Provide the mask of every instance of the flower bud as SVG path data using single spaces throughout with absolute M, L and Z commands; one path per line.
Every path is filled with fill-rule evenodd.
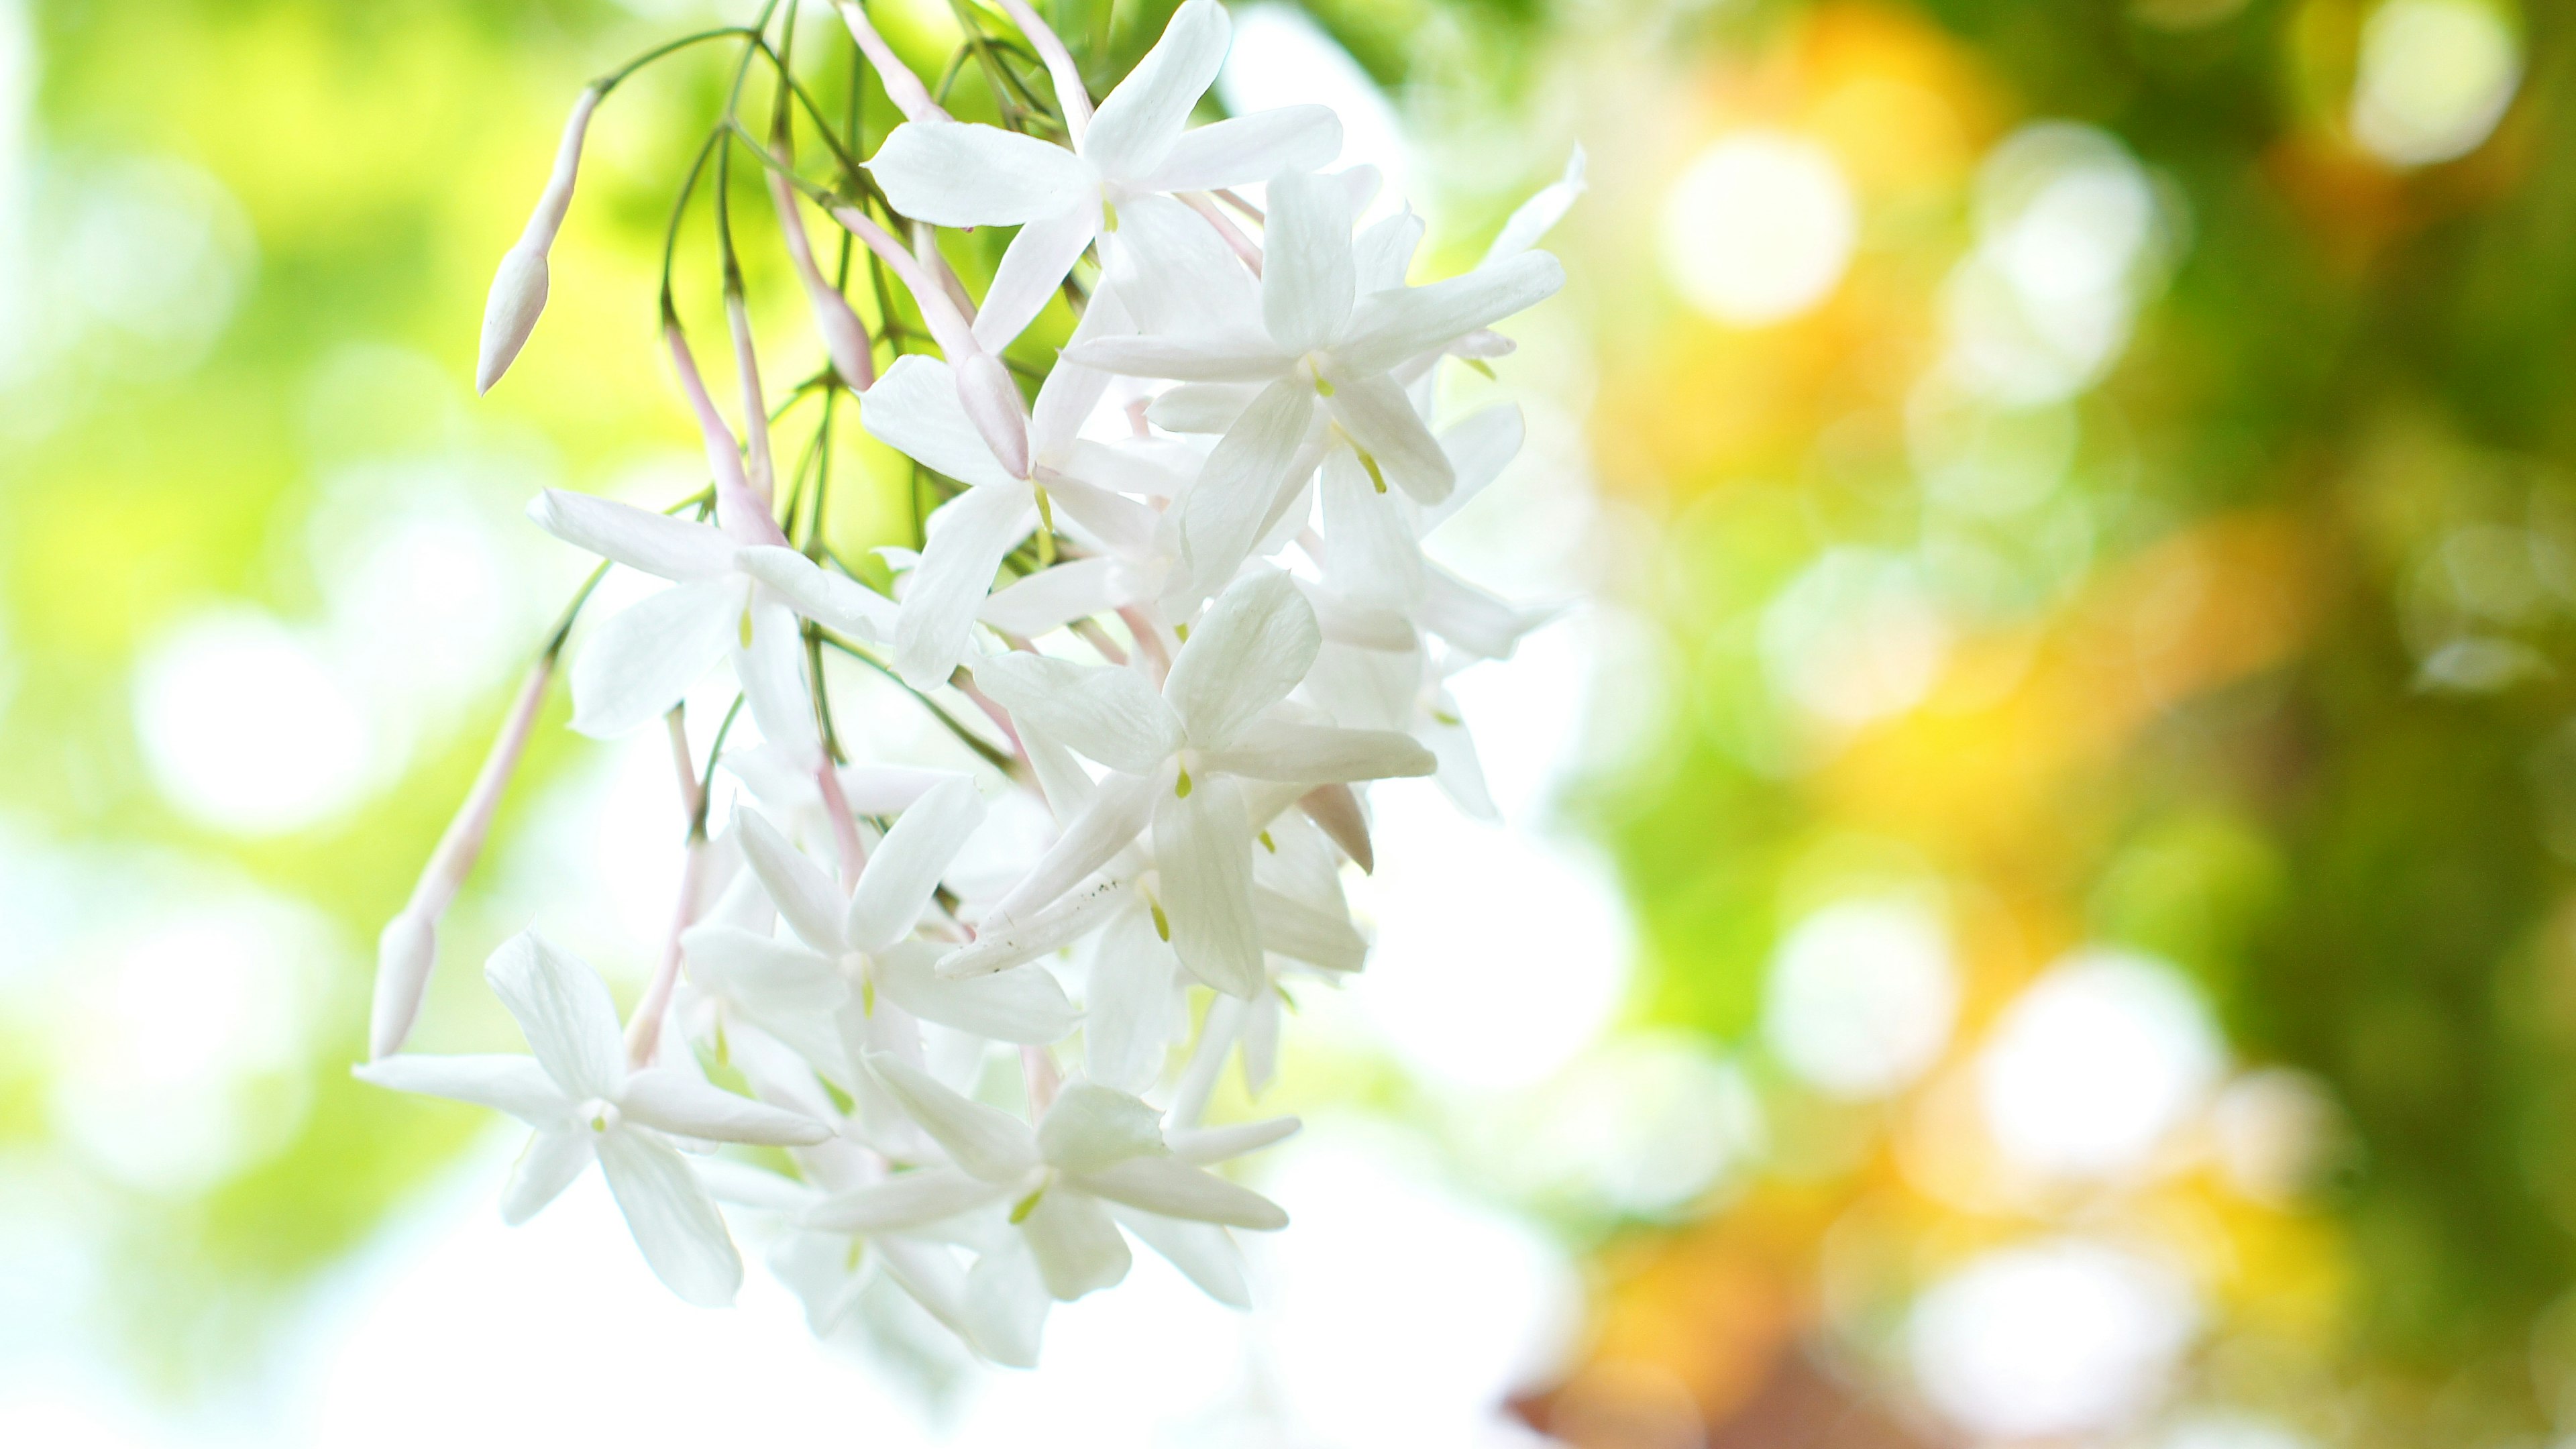
M 888 95 L 909 121 L 948 120 L 947 113 L 934 102 L 920 80 L 897 56 L 867 18 L 858 0 L 836 0 L 837 8 L 855 42 L 877 72 Z
M 503 255 L 489 294 L 480 338 L 476 378 L 478 393 L 487 392 L 511 365 L 531 333 L 547 299 L 549 283 L 547 255 L 568 210 L 587 126 L 602 94 L 593 87 L 582 92 L 564 130 L 552 174 L 519 240 Z
M 872 343 L 866 328 L 841 291 L 821 275 L 790 183 L 774 169 L 765 177 L 790 257 L 811 306 L 816 327 L 836 374 L 848 387 L 862 392 L 874 382 Z
M 400 1049 L 415 1021 L 436 955 L 436 935 L 434 922 L 408 909 L 390 920 L 380 935 L 378 967 L 371 1010 L 369 1058 L 382 1058 Z

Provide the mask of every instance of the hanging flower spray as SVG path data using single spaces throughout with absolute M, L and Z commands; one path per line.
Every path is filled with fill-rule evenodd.
M 1543 616 L 1496 599 L 1424 558 L 1421 540 L 1496 476 L 1522 440 L 1508 405 L 1436 425 L 1440 366 L 1508 352 L 1488 326 L 1552 294 L 1562 271 L 1532 244 L 1580 190 L 1579 169 L 1523 206 L 1476 269 L 1426 286 L 1406 282 L 1423 223 L 1405 206 L 1361 226 L 1380 184 L 1369 166 L 1333 170 L 1342 127 L 1325 107 L 1295 106 L 1189 126 L 1228 49 L 1230 20 L 1215 0 L 1187 0 L 1135 71 L 1094 105 L 1071 51 L 1023 0 L 957 8 L 967 41 L 937 88 L 907 70 L 855 0 L 838 0 L 853 103 L 836 124 L 795 71 L 795 0 L 774 0 L 753 23 L 676 39 L 582 92 L 535 215 L 499 267 L 484 320 L 476 383 L 489 390 L 533 336 L 593 111 L 643 64 L 699 44 L 739 48 L 730 97 L 682 183 L 672 235 L 709 182 L 740 428 L 709 393 L 678 315 L 666 246 L 661 336 L 704 442 L 710 485 L 666 513 L 550 490 L 529 511 L 550 534 L 669 586 L 590 628 L 569 669 L 577 731 L 611 737 L 665 722 L 678 766 L 687 858 L 665 953 L 626 1021 L 594 970 L 528 932 L 500 947 L 485 974 L 526 1035 L 531 1057 L 403 1053 L 436 957 L 436 923 L 473 865 L 590 589 L 583 589 L 527 680 L 482 775 L 381 946 L 367 1081 L 492 1106 L 533 1129 L 502 1203 L 518 1222 L 597 1162 L 653 1272 L 691 1303 L 729 1303 L 743 1272 L 719 1202 L 788 1219 L 774 1263 L 827 1330 L 874 1280 L 888 1280 L 988 1360 L 1030 1365 L 1050 1306 L 1121 1282 L 1138 1241 L 1227 1303 L 1247 1302 L 1234 1232 L 1285 1228 L 1283 1211 L 1215 1169 L 1295 1131 L 1294 1118 L 1206 1126 L 1210 1089 L 1231 1060 L 1256 1094 L 1269 1080 L 1289 989 L 1358 972 L 1369 948 L 1343 897 L 1342 870 L 1372 867 L 1367 781 L 1434 774 L 1467 809 L 1490 811 L 1447 678 L 1511 649 Z M 788 400 L 820 399 L 805 462 L 781 472 L 728 209 L 734 167 L 757 165 L 826 364 Z M 910 459 L 937 502 L 885 593 L 825 542 L 830 435 L 853 394 L 864 431 Z M 953 775 L 850 759 L 832 725 L 829 657 L 894 679 L 986 767 Z M 1052 842 L 998 892 L 950 881 L 999 791 L 1025 791 L 1053 823 Z M 941 255 L 941 228 L 1018 227 L 980 301 Z M 1023 377 L 1002 354 L 1059 294 L 1080 318 L 1052 368 Z M 683 697 L 720 669 L 739 688 L 699 771 Z M 856 94 L 869 74 L 906 118 L 863 156 Z M 940 102 L 970 68 L 990 88 L 1002 125 L 958 122 Z M 998 1048 L 1017 1049 L 1023 1094 L 1011 1110 L 976 1095 Z M 816 257 L 808 209 L 843 233 L 834 273 Z M 754 76 L 775 96 L 764 134 L 741 120 Z M 730 818 L 711 819 L 719 766 L 744 783 Z M 727 1142 L 785 1149 L 755 1162 L 718 1151 Z

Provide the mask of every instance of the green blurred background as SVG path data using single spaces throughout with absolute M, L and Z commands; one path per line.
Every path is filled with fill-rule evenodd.
M 1576 279 L 1504 372 L 1565 424 L 1559 471 L 1591 492 L 1580 535 L 1519 542 L 1598 596 L 1582 638 L 1597 720 L 1539 827 L 1604 849 L 1635 922 L 1633 960 L 1596 1058 L 1644 1066 L 1524 1084 L 1522 1100 L 1604 1093 L 1611 1118 L 1716 1111 L 1749 1146 L 1670 1192 L 1589 1193 L 1472 1135 L 1481 1088 L 1415 1082 L 1404 1060 L 1326 1051 L 1289 1074 L 1298 1104 L 1362 1103 L 1448 1143 L 1460 1189 L 1540 1226 L 1582 1265 L 1583 1327 L 1519 1386 L 1518 1420 L 1577 1446 L 2149 1441 L 2194 1449 L 2550 1442 L 2576 1426 L 2576 713 L 2562 669 L 2576 643 L 2576 40 L 2565 8 L 2498 0 L 1355 1 L 1309 8 L 1391 105 L 1439 266 L 1455 267 L 1583 141 L 1593 189 L 1553 239 Z M 515 519 L 540 485 L 678 497 L 691 440 L 649 338 L 667 194 L 721 92 L 721 60 L 688 57 L 622 89 L 602 116 L 538 341 L 490 398 L 469 389 L 480 301 L 582 80 L 709 15 L 696 4 L 7 0 L 0 17 L 0 1213 L 0 1357 L 77 1332 L 142 1399 L 185 1406 L 258 1369 L 310 1294 L 470 1147 L 478 1120 L 354 1086 L 371 944 L 471 775 L 510 682 L 578 572 Z M 581 929 L 613 968 L 656 882 L 585 877 L 616 762 L 548 728 L 446 946 L 466 961 L 563 890 L 605 901 Z M 1104 88 L 1157 32 L 1168 4 L 1056 13 Z M 494 1040 L 499 1020 L 453 968 L 432 998 L 429 1046 Z M 930 70 L 955 32 L 938 6 L 880 5 L 880 22 Z

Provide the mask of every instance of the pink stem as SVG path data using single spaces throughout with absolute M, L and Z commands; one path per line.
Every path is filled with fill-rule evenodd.
M 956 687 L 986 715 L 1005 735 L 1014 753 L 1025 758 L 1026 750 L 1007 712 L 976 686 L 969 674 L 962 669 L 953 673 L 950 683 Z
M 1024 1045 L 1021 1050 L 1025 1082 L 1032 1118 L 1042 1118 L 1057 1096 L 1061 1083 L 1059 1071 L 1051 1053 L 1044 1046 Z
M 1118 616 L 1129 626 L 1140 653 L 1151 663 L 1157 685 L 1168 674 L 1171 664 L 1171 656 L 1154 621 L 1139 606 L 1129 605 L 1117 609 Z
M 689 838 L 677 903 L 660 965 L 627 1028 L 627 1053 L 631 1068 L 641 1069 L 651 1064 L 655 1056 L 663 1023 L 683 960 L 682 936 L 695 923 L 707 846 L 705 836 L 693 833 Z
M 1073 141 L 1078 150 L 1093 113 L 1081 75 L 1061 39 L 1024 0 L 1001 0 L 1002 7 L 1032 44 L 1048 68 Z
M 1203 192 L 1181 193 L 1178 198 L 1210 222 L 1227 244 L 1257 277 L 1262 272 L 1263 260 L 1261 248 L 1249 239 Z
M 787 542 L 765 505 L 752 494 L 744 471 L 739 444 L 710 397 L 681 329 L 675 321 L 665 323 L 665 337 L 683 390 L 699 425 L 715 488 L 719 526 L 743 544 L 784 546 Z
M 784 241 L 813 311 L 816 327 L 836 372 L 851 389 L 863 392 L 874 383 L 872 341 L 866 328 L 841 291 L 821 275 L 791 184 L 782 173 L 769 169 L 766 178 Z
M 817 781 L 834 833 L 841 869 L 841 884 L 844 890 L 854 889 L 865 862 L 865 851 L 859 836 L 854 815 L 844 792 L 835 766 L 826 752 L 818 767 Z
M 774 471 L 766 405 L 744 295 L 737 289 L 728 288 L 725 299 L 726 312 L 742 393 L 748 443 L 748 482 L 752 493 L 766 509 L 774 502 Z

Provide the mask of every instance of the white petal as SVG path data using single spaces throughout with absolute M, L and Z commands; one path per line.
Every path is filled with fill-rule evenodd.
M 1214 81 L 1224 59 L 1230 36 L 1230 21 L 1216 0 L 1189 0 L 1174 13 L 1161 38 L 1099 106 L 1083 139 L 1083 152 L 1107 178 L 1137 179 L 1151 174 L 1170 154 L 1192 109 Z
M 1012 968 L 1071 945 L 1105 922 L 1131 890 L 1128 883 L 1121 880 L 1102 880 L 1016 920 L 998 920 L 988 915 L 975 942 L 943 958 L 935 968 L 943 978 L 962 979 Z M 1150 794 L 1138 794 L 1139 821 L 1150 811 Z
M 1339 118 L 1326 105 L 1302 104 L 1259 111 L 1183 132 L 1146 184 L 1160 192 L 1198 191 L 1263 182 L 1286 171 L 1313 171 L 1332 164 L 1342 150 L 1343 134 Z
M 712 1141 L 778 1146 L 814 1144 L 833 1136 L 830 1125 L 807 1116 L 745 1098 L 664 1067 L 633 1072 L 619 1101 L 620 1109 L 629 1119 L 666 1132 Z
M 1089 666 L 1022 651 L 979 660 L 974 671 L 977 683 L 1013 715 L 1098 762 L 1139 775 L 1158 767 L 1180 744 L 1180 727 L 1170 708 L 1143 676 L 1125 667 Z
M 1325 580 L 1350 603 L 1362 609 L 1407 613 L 1420 595 L 1423 587 L 1423 554 L 1404 512 L 1405 501 L 1378 490 L 1355 452 L 1346 446 L 1328 450 L 1321 469 L 1321 524 L 1329 550 L 1324 562 Z M 1408 628 L 1404 647 L 1412 642 Z
M 742 548 L 736 561 L 741 570 L 774 590 L 800 614 L 838 632 L 868 642 L 890 638 L 898 610 L 895 601 L 849 577 L 822 566 L 793 549 L 771 546 Z
M 850 765 L 841 770 L 845 798 L 855 812 L 864 815 L 893 814 L 909 807 L 933 788 L 945 782 L 967 777 L 954 771 L 887 765 Z
M 1248 726 L 1227 749 L 1206 752 L 1202 757 L 1208 768 L 1251 778 L 1306 785 L 1316 785 L 1430 775 L 1437 769 L 1436 757 L 1409 735 L 1393 731 L 1356 730 L 1272 720 Z
M 1436 504 L 1453 492 L 1455 477 L 1450 460 L 1394 379 L 1379 373 L 1341 385 L 1325 405 L 1356 445 L 1372 457 L 1386 480 L 1423 504 Z
M 929 942 L 898 945 L 879 960 L 879 984 L 884 996 L 921 1019 L 996 1040 L 1033 1045 L 1049 1044 L 1070 1035 L 1079 1015 L 1053 976 L 1035 964 L 953 980 L 937 973 L 940 948 Z
M 1115 552 L 1134 559 L 1152 551 L 1160 519 L 1152 508 L 1096 484 L 1069 468 L 1064 471 L 1046 470 L 1039 479 L 1047 487 L 1055 513 L 1081 533 L 1088 533 Z M 1075 467 L 1125 463 L 1130 466 L 1109 471 L 1109 478 L 1123 487 L 1135 481 L 1142 468 L 1123 455 L 1099 444 L 1078 443 L 1069 462 Z
M 954 1092 L 918 1067 L 882 1051 L 868 1056 L 869 1070 L 917 1124 L 944 1148 L 964 1171 L 990 1182 L 1014 1182 L 1041 1164 L 1032 1129 L 1017 1118 Z
M 928 690 L 946 682 L 968 651 L 973 621 L 1005 557 L 1037 524 L 1033 492 L 1024 483 L 971 488 L 944 504 L 929 518 L 926 544 L 903 601 L 896 630 L 895 667 L 903 679 L 917 689 Z
M 1018 224 L 1064 212 L 1086 194 L 1097 195 L 1100 174 L 1091 163 L 1049 142 L 982 124 L 914 120 L 896 127 L 866 166 L 898 214 L 938 226 L 959 227 Z
M 1100 228 L 1101 204 L 1096 192 L 1086 194 L 1067 210 L 1025 222 L 1008 247 L 971 329 L 978 344 L 996 354 L 1009 345 L 1046 306 Z
M 1451 494 L 1436 505 L 1423 510 L 1419 530 L 1425 535 L 1448 520 L 1494 480 L 1518 453 L 1525 438 L 1521 410 L 1514 404 L 1501 404 L 1481 410 L 1438 434 L 1442 449 L 1449 456 L 1457 482 Z
M 1112 337 L 1070 346 L 1060 355 L 1078 364 L 1121 375 L 1203 382 L 1267 382 L 1279 377 L 1289 365 L 1269 339 L 1235 334 L 1201 340 L 1175 337 Z
M 765 743 L 820 765 L 820 736 L 804 678 L 805 652 L 795 612 L 763 589 L 756 592 L 747 610 L 748 640 L 738 631 L 733 650 L 734 673 Z
M 855 950 L 877 950 L 909 935 L 953 859 L 985 819 L 985 806 L 973 779 L 960 776 L 935 787 L 903 812 L 869 859 L 856 884 L 843 923 L 843 940 Z
M 1173 1154 L 1180 1161 L 1199 1166 L 1213 1165 L 1275 1144 L 1300 1130 L 1302 1122 L 1292 1115 L 1274 1118 L 1179 1131 L 1168 1134 Z
M 1250 1291 L 1241 1252 L 1224 1228 L 1211 1224 L 1176 1219 L 1118 1204 L 1109 1209 L 1114 1220 L 1184 1273 L 1191 1281 L 1219 1302 L 1238 1309 L 1251 1309 Z
M 1024 921 L 1068 891 L 1134 841 L 1149 819 L 1157 788 L 1153 782 L 1132 774 L 1114 773 L 1102 780 L 1090 803 L 1018 885 L 987 913 L 982 930 Z
M 1275 382 L 1258 395 L 1215 446 L 1182 507 L 1182 554 L 1199 598 L 1223 588 L 1258 544 L 1281 494 L 1299 481 L 1295 472 L 1314 422 L 1318 398 L 1307 383 L 1293 378 Z
M 920 1227 L 994 1201 L 1008 1190 L 1004 1185 L 987 1182 L 956 1170 L 943 1168 L 901 1173 L 881 1182 L 835 1194 L 800 1214 L 800 1222 L 811 1228 L 857 1233 L 888 1232 Z
M 788 1175 L 732 1158 L 710 1156 L 699 1159 L 694 1169 L 709 1195 L 720 1203 L 791 1214 L 800 1212 L 817 1202 L 820 1196 L 814 1188 Z
M 1512 213 L 1491 244 L 1482 262 L 1487 265 L 1526 252 L 1567 213 L 1577 198 L 1586 190 L 1586 157 L 1581 145 L 1575 146 L 1560 180 L 1538 191 Z
M 1115 585 L 1118 562 L 1106 556 L 1062 561 L 1053 567 L 1031 574 L 989 596 L 979 612 L 979 620 L 1004 632 L 1028 639 L 1079 620 L 1108 612 L 1128 601 Z
M 945 1327 L 970 1344 L 974 1341 L 975 1323 L 969 1308 L 969 1284 L 968 1275 L 943 1245 L 907 1241 L 901 1237 L 885 1236 L 871 1242 L 888 1277 Z
M 1217 598 L 1175 657 L 1164 693 L 1193 745 L 1206 748 L 1223 746 L 1256 717 L 1284 699 L 1305 676 L 1322 644 L 1312 609 L 1287 574 L 1268 569 L 1236 581 Z
M 1177 959 L 1152 925 L 1148 911 L 1133 908 L 1119 914 L 1098 936 L 1091 952 L 1083 1028 L 1085 1069 L 1090 1078 L 1129 1090 L 1144 1091 L 1160 1076 L 1168 1050 L 1167 1023 L 1177 989 Z
M 1172 947 L 1185 968 L 1204 982 L 1231 995 L 1248 998 L 1266 987 L 1266 975 L 1252 908 L 1252 832 L 1239 789 L 1226 777 L 1199 779 L 1186 797 L 1169 790 L 1157 792 L 1154 822 L 1154 849 L 1161 885 L 1160 902 L 1170 927 Z
M 451 1055 L 399 1054 L 356 1065 L 351 1072 L 357 1079 L 392 1090 L 444 1098 L 499 1110 L 542 1130 L 568 1123 L 575 1102 L 534 1057 L 514 1054 L 473 1054 Z
M 1031 1369 L 1037 1365 L 1042 1330 L 1053 1303 L 1023 1235 L 1012 1233 L 1006 1246 L 983 1252 L 967 1275 L 968 1306 L 972 1346 L 996 1363 Z
M 1422 219 L 1408 208 L 1374 223 L 1360 233 L 1355 245 L 1358 291 L 1364 294 L 1405 286 L 1412 259 L 1426 228 Z
M 1363 968 L 1368 943 L 1344 916 L 1320 911 L 1273 890 L 1256 886 L 1254 894 L 1254 915 L 1263 948 L 1327 970 L 1350 972 Z
M 1173 1217 L 1272 1232 L 1287 1226 L 1287 1215 L 1269 1200 L 1230 1181 L 1168 1157 L 1134 1158 L 1097 1173 L 1081 1175 L 1080 1185 L 1098 1196 Z
M 1260 284 L 1205 217 L 1170 197 L 1136 194 L 1117 204 L 1115 230 L 1103 235 L 1101 249 L 1105 275 L 1139 331 L 1207 340 L 1229 335 L 1259 351 L 1276 353 L 1260 327 Z
M 1184 383 L 1165 390 L 1149 405 L 1147 416 L 1152 425 L 1170 432 L 1193 434 L 1223 434 L 1232 428 L 1259 390 L 1246 384 L 1222 383 Z
M 1495 823 L 1502 819 L 1484 776 L 1471 733 L 1464 725 L 1434 721 L 1420 732 L 1439 762 L 1435 778 L 1440 787 L 1466 815 Z
M 757 811 L 746 806 L 736 810 L 735 825 L 746 860 L 795 934 L 811 948 L 828 956 L 836 956 L 847 947 L 840 934 L 845 901 L 829 876 L 800 852 Z
M 741 1282 L 741 1260 L 713 1203 L 676 1148 L 644 1132 L 620 1129 L 601 1136 L 597 1148 L 603 1172 L 638 1244 L 655 1274 L 683 1300 L 701 1307 L 729 1306 Z
M 738 546 L 717 528 L 606 499 L 549 488 L 530 503 L 529 514 L 538 525 L 559 539 L 618 563 L 672 581 L 688 581 L 719 576 L 730 569 Z
M 624 1042 L 615 1007 L 604 981 L 587 963 L 553 948 L 530 929 L 506 940 L 486 962 L 486 982 L 515 1018 L 547 1075 L 573 1100 L 616 1097 L 625 1078 Z
M 532 1135 L 515 1164 L 499 1205 L 504 1223 L 513 1227 L 523 1224 L 562 1193 L 594 1160 L 594 1135 L 586 1131 L 540 1131 Z
M 1037 1128 L 1040 1149 L 1050 1166 L 1077 1173 L 1097 1171 L 1133 1157 L 1163 1155 L 1167 1150 L 1162 1134 L 1160 1113 L 1134 1096 L 1097 1082 L 1077 1081 L 1064 1087 Z
M 637 602 L 605 623 L 586 641 L 571 670 L 575 730 L 600 739 L 622 735 L 666 713 L 724 657 L 739 631 L 744 587 L 740 579 L 717 578 L 676 585 Z
M 1376 292 L 1358 300 L 1346 339 L 1333 349 L 1337 360 L 1357 373 L 1381 371 L 1446 344 L 1547 298 L 1562 286 L 1565 273 L 1555 257 L 1543 252 L 1526 253 L 1429 286 Z
M 1050 1293 L 1060 1301 L 1070 1301 L 1121 1282 L 1132 1265 L 1132 1255 L 1117 1227 L 1097 1200 L 1060 1184 L 1042 1193 L 1019 1225 Z
M 950 364 L 917 352 L 899 357 L 861 398 L 861 424 L 870 435 L 934 471 L 968 484 L 983 485 L 1015 481 L 996 459 L 992 449 L 959 398 L 957 378 Z
M 1261 283 L 1264 322 L 1274 342 L 1285 354 L 1304 354 L 1336 340 L 1349 318 L 1357 291 L 1350 201 L 1338 180 L 1302 171 L 1278 175 L 1268 186 L 1269 215 L 1264 237 L 1265 262 Z
M 1547 623 L 1561 611 L 1552 607 L 1522 609 L 1462 580 L 1436 565 L 1426 567 L 1424 597 L 1418 613 L 1423 626 L 1463 652 L 1487 659 L 1509 659 L 1523 635 Z

